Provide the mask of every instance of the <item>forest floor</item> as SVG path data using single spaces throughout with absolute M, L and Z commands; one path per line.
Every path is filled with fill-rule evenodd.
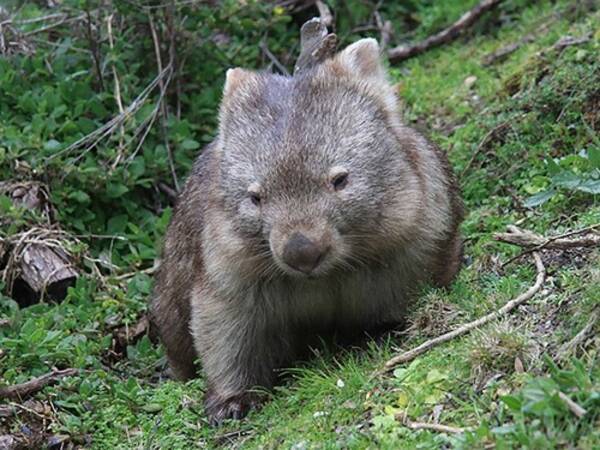
M 565 448 L 600 449 L 600 254 L 597 247 L 539 251 L 548 276 L 541 289 L 532 299 L 501 318 L 438 347 L 384 375 L 376 373 L 391 356 L 497 309 L 535 283 L 536 270 L 530 253 L 513 260 L 523 249 L 493 239 L 510 224 L 550 237 L 599 225 L 600 155 L 600 13 L 591 8 L 582 12 L 569 1 L 523 5 L 518 17 L 488 32 L 481 30 L 390 68 L 407 122 L 426 132 L 448 155 L 460 181 L 468 213 L 462 229 L 466 237 L 465 266 L 449 290 L 426 289 L 409 313 L 409 328 L 362 347 L 318 349 L 311 360 L 288 370 L 284 384 L 270 393 L 266 405 L 243 420 L 215 428 L 208 426 L 202 407 L 204 380 L 183 383 L 164 379 L 164 353 L 145 336 L 130 345 L 115 345 L 115 330 L 124 323 L 135 324 L 151 290 L 151 276 L 140 272 L 129 276 L 81 277 L 62 304 L 42 303 L 23 308 L 0 294 L 0 383 L 21 383 L 55 368 L 77 368 L 76 373 L 26 399 L 0 400 L 0 441 L 11 438 L 27 447 L 73 445 L 104 449 L 123 448 L 333 448 Z M 415 421 L 460 428 L 458 433 L 414 428 Z M 167 217 L 158 217 L 157 236 L 162 234 Z

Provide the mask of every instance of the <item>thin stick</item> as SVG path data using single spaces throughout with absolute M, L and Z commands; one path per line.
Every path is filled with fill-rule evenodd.
M 90 11 L 89 6 L 89 1 L 86 4 L 86 19 L 87 31 L 90 48 L 92 55 L 98 78 L 100 90 L 104 91 L 105 90 L 103 77 L 99 53 L 98 42 L 93 34 L 92 27 L 92 20 Z
M 388 55 L 390 62 L 395 63 L 405 60 L 422 53 L 436 46 L 447 43 L 455 39 L 466 29 L 476 22 L 483 14 L 499 5 L 502 0 L 483 0 L 471 10 L 466 13 L 450 26 L 436 34 L 418 43 L 410 45 L 401 45 L 389 50 Z
M 322 23 L 327 27 L 331 26 L 333 21 L 333 17 L 331 12 L 328 6 L 323 1 L 319 0 L 315 1 L 315 5 L 318 9 L 320 18 Z
M 172 151 L 169 144 L 167 127 L 165 126 L 168 119 L 168 113 L 165 102 L 161 101 L 160 106 L 162 119 L 161 123 L 163 131 L 164 144 L 167 152 L 167 157 L 174 185 L 177 191 L 179 189 L 179 185 L 176 174 Z M 162 71 L 162 60 L 160 50 L 160 44 L 151 13 L 148 13 L 149 24 L 153 40 L 158 71 L 160 74 Z M 168 85 L 161 79 L 159 82 L 160 92 L 161 90 L 161 97 L 165 95 Z M 170 65 L 172 66 L 172 60 Z
M 396 365 L 411 361 L 420 355 L 441 344 L 449 341 L 457 337 L 468 333 L 472 330 L 481 326 L 506 314 L 521 304 L 530 299 L 539 291 L 545 279 L 545 268 L 541 259 L 537 252 L 533 252 L 537 273 L 535 284 L 526 291 L 514 299 L 509 301 L 501 308 L 476 320 L 463 325 L 457 329 L 427 341 L 420 345 L 410 350 L 392 358 L 386 362 L 383 371 L 384 373 L 393 369 Z
M 463 433 L 467 430 L 465 428 L 455 427 L 440 424 L 424 422 L 416 422 L 412 421 L 403 413 L 399 413 L 394 416 L 396 420 L 400 421 L 405 427 L 415 430 L 422 430 L 422 429 L 440 432 L 443 433 L 447 433 L 458 434 Z
M 565 403 L 571 412 L 579 418 L 581 418 L 588 412 L 585 409 L 572 400 L 565 394 L 559 390 L 558 394 L 559 398 Z
M 120 115 L 124 113 L 124 109 L 121 96 L 121 91 L 118 73 L 116 67 L 116 65 L 113 58 L 111 65 L 111 67 L 114 83 L 114 95 Z M 113 171 L 117 167 L 122 157 L 125 150 L 124 141 L 124 136 L 125 132 L 123 123 L 121 122 L 120 127 L 119 148 L 117 156 L 112 166 Z M 112 26 L 113 14 L 111 14 L 106 18 L 107 26 L 107 31 L 110 51 L 114 52 L 114 42 L 112 30 Z
M 72 368 L 54 371 L 20 384 L 13 385 L 0 388 L 0 398 L 20 398 L 25 397 L 39 391 L 49 385 L 54 384 L 62 378 L 75 375 L 79 372 L 78 369 Z
M 289 72 L 285 67 L 269 49 L 265 41 L 264 40 L 259 43 L 259 47 L 265 55 L 278 70 L 283 74 L 287 76 L 291 76 Z

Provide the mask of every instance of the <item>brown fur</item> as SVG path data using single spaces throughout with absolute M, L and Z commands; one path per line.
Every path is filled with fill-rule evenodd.
M 377 43 L 366 38 L 312 69 L 293 78 L 234 69 L 228 73 L 221 110 L 219 136 L 199 157 L 181 195 L 167 234 L 163 256 L 150 309 L 153 324 L 163 340 L 171 367 L 178 378 L 185 379 L 196 375 L 195 358 L 199 358 L 207 377 L 206 410 L 213 421 L 240 417 L 259 399 L 248 391 L 255 386 L 272 387 L 277 369 L 291 363 L 318 334 L 354 334 L 402 321 L 410 297 L 425 281 L 447 286 L 459 269 L 462 245 L 458 230 L 463 214 L 457 185 L 445 155 L 415 131 L 401 124 L 393 90 L 379 61 Z M 339 173 L 348 173 L 343 183 L 333 184 Z M 313 266 L 293 266 L 308 259 Z

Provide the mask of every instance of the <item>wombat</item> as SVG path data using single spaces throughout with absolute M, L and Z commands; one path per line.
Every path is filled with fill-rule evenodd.
M 150 309 L 152 323 L 162 339 L 171 369 L 179 380 L 196 376 L 195 360 L 199 358 L 207 378 L 206 411 L 213 423 L 243 416 L 258 398 L 248 389 L 258 386 L 270 388 L 276 380 L 276 370 L 290 364 L 314 337 L 331 334 L 352 335 L 401 322 L 409 299 L 424 282 L 446 287 L 460 267 L 462 248 L 458 227 L 464 215 L 457 185 L 445 155 L 416 131 L 401 123 L 393 86 L 388 82 L 375 39 L 362 39 L 319 64 L 293 77 L 235 69 L 228 70 L 220 109 L 218 137 L 199 156 L 177 204 L 166 237 L 163 256 Z

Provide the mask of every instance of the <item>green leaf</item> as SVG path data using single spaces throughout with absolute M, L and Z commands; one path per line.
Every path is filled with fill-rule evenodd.
M 536 207 L 541 205 L 553 197 L 557 193 L 553 189 L 549 189 L 538 193 L 530 197 L 524 202 L 524 206 L 529 207 Z
M 124 185 L 120 183 L 109 183 L 106 191 L 107 195 L 111 198 L 117 198 L 128 192 L 129 189 Z
M 600 148 L 592 147 L 587 150 L 587 152 L 589 160 L 594 168 L 600 169 Z
M 82 191 L 78 190 L 71 192 L 68 197 L 80 203 L 89 203 L 90 199 L 89 195 L 86 193 Z
M 518 397 L 509 395 L 505 395 L 505 396 L 500 397 L 500 400 L 508 406 L 511 410 L 516 411 L 520 411 L 522 406 L 522 401 Z
M 8 197 L 4 195 L 0 195 L 0 211 L 4 212 L 8 212 L 11 208 L 12 206 L 12 202 L 9 197 Z
M 137 179 L 141 177 L 144 173 L 146 169 L 144 159 L 141 157 L 136 157 L 131 163 L 128 168 L 129 174 L 130 174 L 132 178 Z
M 407 376 L 408 374 L 408 370 L 405 368 L 396 368 L 393 372 L 394 377 L 400 380 L 400 381 L 404 380 Z
M 200 146 L 200 144 L 196 141 L 191 139 L 187 139 L 182 142 L 181 147 L 186 150 L 194 150 L 199 148 Z
M 60 149 L 62 145 L 59 141 L 52 139 L 51 139 L 44 144 L 44 150 L 51 151 L 55 151 Z
M 558 174 L 561 170 L 560 166 L 555 162 L 554 158 L 550 157 L 546 158 L 546 163 L 548 168 L 549 174 L 553 176 Z
M 142 410 L 147 413 L 157 413 L 161 411 L 163 407 L 159 404 L 155 403 L 150 403 L 143 406 L 142 405 Z
M 600 194 L 600 180 L 585 180 L 587 181 L 583 181 L 580 185 L 576 187 L 577 190 L 593 194 Z
M 447 379 L 448 375 L 444 373 L 443 373 L 436 369 L 433 369 L 427 374 L 426 381 L 429 384 L 435 384 Z
M 577 188 L 579 184 L 581 184 L 582 180 L 579 176 L 572 172 L 568 171 L 564 171 L 552 177 L 552 183 L 558 186 L 569 189 L 573 189 Z

